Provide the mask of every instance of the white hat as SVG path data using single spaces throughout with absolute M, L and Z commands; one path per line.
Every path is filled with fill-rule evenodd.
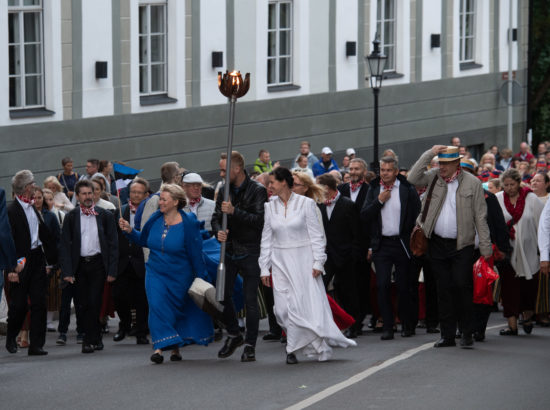
M 328 147 L 323 147 L 322 150 L 322 154 L 328 155 L 332 155 L 333 153 L 333 151 Z
M 353 148 L 349 148 L 346 150 L 346 154 L 347 156 L 354 155 L 356 154 L 355 150 Z
M 183 178 L 183 182 L 192 184 L 193 183 L 203 183 L 203 181 L 200 175 L 196 173 L 187 173 Z

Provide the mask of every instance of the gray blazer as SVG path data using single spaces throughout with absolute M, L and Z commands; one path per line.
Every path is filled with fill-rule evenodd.
M 214 212 L 215 208 L 215 202 L 209 199 L 202 197 L 200 201 L 196 210 L 196 216 L 199 221 L 205 221 L 205 225 L 204 229 L 206 229 L 209 233 L 212 229 L 211 224 L 212 216 Z M 189 205 L 186 205 L 183 210 L 188 213 L 191 212 Z

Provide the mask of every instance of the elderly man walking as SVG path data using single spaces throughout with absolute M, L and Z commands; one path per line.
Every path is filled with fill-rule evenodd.
M 461 347 L 470 349 L 473 345 L 473 278 L 474 248 L 476 232 L 479 238 L 479 248 L 482 256 L 489 257 L 492 253 L 490 234 L 486 219 L 487 209 L 481 183 L 475 176 L 461 171 L 459 149 L 452 146 L 436 145 L 423 154 L 411 169 L 408 178 L 409 182 L 418 187 L 429 187 L 422 204 L 423 209 L 417 223 L 421 221 L 425 208 L 428 207 L 422 228 L 429 241 L 428 255 L 437 281 L 441 334 L 441 338 L 433 347 L 442 347 L 455 346 L 455 336 L 457 324 L 462 331 Z M 434 156 L 438 156 L 439 169 L 427 169 Z

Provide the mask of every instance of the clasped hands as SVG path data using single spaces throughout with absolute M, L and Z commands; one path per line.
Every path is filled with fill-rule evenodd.
M 262 276 L 261 279 L 263 285 L 267 287 L 271 287 L 270 276 Z M 321 275 L 322 273 L 322 271 L 316 269 L 312 269 L 312 276 L 315 278 Z

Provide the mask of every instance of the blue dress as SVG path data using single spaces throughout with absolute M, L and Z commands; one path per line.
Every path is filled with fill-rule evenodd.
M 168 350 L 189 344 L 197 344 L 206 345 L 213 340 L 213 328 L 210 316 L 198 308 L 189 296 L 188 291 L 195 277 L 209 280 L 202 251 L 202 240 L 196 216 L 180 211 L 182 222 L 165 228 L 163 214 L 158 211 L 151 216 L 141 232 L 134 229 L 129 235 L 131 240 L 150 249 L 150 254 L 146 267 L 145 287 L 149 304 L 149 326 L 154 349 Z

